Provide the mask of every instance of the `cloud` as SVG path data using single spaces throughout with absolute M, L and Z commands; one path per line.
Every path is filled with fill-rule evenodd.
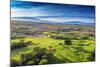
M 18 17 L 19 15 L 19 17 L 23 16 L 32 17 L 45 16 L 58 16 L 63 14 L 61 13 L 51 12 L 47 10 L 44 9 L 44 7 L 35 7 L 37 8 L 33 7 L 28 9 L 24 8 L 11 8 L 11 17 Z
M 17 5 L 16 2 L 13 3 L 16 5 L 12 5 L 15 7 L 11 7 L 11 15 L 12 19 L 14 17 L 31 17 L 36 18 L 42 20 L 56 22 L 63 22 L 78 21 L 84 22 L 91 23 L 89 22 L 93 23 L 94 21 L 94 12 L 95 14 L 94 9 L 95 8 L 91 7 L 80 6 L 70 5 L 63 5 L 49 4 L 40 3 L 30 2 L 32 3 L 28 2 L 27 3 L 25 2 L 17 2 Z
M 72 18 L 60 17 L 56 18 L 58 17 L 52 17 L 54 18 L 50 17 L 52 18 L 40 18 L 38 19 L 44 20 L 56 22 L 60 23 L 63 22 L 61 23 L 65 22 L 78 21 L 88 23 L 94 23 L 94 19 L 92 18 L 81 18 L 75 17 L 77 18 Z
M 18 8 L 12 8 L 11 11 L 11 17 L 19 17 L 23 16 L 21 17 L 25 16 L 30 17 L 41 16 L 45 16 L 45 14 L 42 14 L 44 13 L 40 11 L 40 8 L 34 8 L 26 9 L 22 8 L 24 9 Z

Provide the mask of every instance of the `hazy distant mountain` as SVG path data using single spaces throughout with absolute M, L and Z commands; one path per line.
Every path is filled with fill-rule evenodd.
M 66 24 L 83 24 L 83 22 L 77 21 L 72 21 L 68 22 L 63 22 Z
M 38 18 L 28 17 L 13 17 L 12 20 L 21 21 L 29 21 L 40 22 L 42 20 L 36 19 Z
M 52 23 L 56 24 L 54 23 L 59 24 L 69 24 L 82 25 L 94 25 L 96 23 L 89 23 L 77 21 L 73 21 L 65 22 L 57 22 L 45 20 L 41 20 L 33 17 L 15 17 L 11 20 L 22 21 L 27 22 L 27 21 L 31 22 L 44 23 L 50 23 L 54 24 Z
M 77 21 L 72 21 L 70 22 L 64 22 L 64 24 L 70 24 L 81 25 L 94 25 L 96 23 L 89 23 Z

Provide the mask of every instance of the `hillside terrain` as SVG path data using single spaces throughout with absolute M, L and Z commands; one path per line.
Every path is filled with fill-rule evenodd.
M 34 65 L 49 64 L 66 63 L 79 62 L 83 62 L 94 61 L 95 59 L 95 29 L 94 24 L 90 25 L 91 24 L 83 24 L 85 25 L 77 24 L 71 24 L 51 23 L 42 23 L 19 21 L 11 21 L 11 65 L 14 66 L 18 66 L 23 65 L 21 66 L 28 65 Z

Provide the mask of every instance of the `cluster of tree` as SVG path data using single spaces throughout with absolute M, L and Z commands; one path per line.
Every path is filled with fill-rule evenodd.
M 90 39 L 89 36 L 83 36 L 85 37 L 80 37 L 81 40 L 86 40 Z
M 58 44 L 61 45 L 72 45 L 72 43 L 71 39 L 68 38 L 64 40 L 64 44 L 60 43 Z
M 24 39 L 25 37 L 26 36 L 21 36 L 13 35 L 13 32 L 11 35 L 11 39 Z
M 11 43 L 11 49 L 15 49 L 24 47 L 30 45 L 34 44 L 30 41 L 25 42 L 22 38 L 19 43 L 18 41 L 17 43 L 15 42 Z
M 95 51 L 91 52 L 90 56 L 87 58 L 87 59 L 91 61 L 95 61 Z
M 57 34 L 57 32 L 49 32 L 51 33 L 47 32 L 46 31 L 45 35 L 51 38 L 61 40 L 65 40 L 69 38 L 70 39 L 75 40 L 79 40 L 79 35 L 77 35 L 73 33 L 65 33 Z
M 32 52 L 28 54 L 21 54 L 21 57 L 22 61 L 21 62 L 17 62 L 13 60 L 11 60 L 11 66 L 15 66 L 24 65 L 33 65 L 46 64 L 50 64 L 54 62 L 52 61 L 54 58 L 54 54 L 56 50 L 52 47 L 50 46 L 47 48 L 41 48 L 37 46 L 38 47 L 34 47 Z
M 32 26 L 30 26 L 23 24 L 24 25 L 18 24 L 19 25 L 13 24 L 15 25 L 11 25 L 14 27 L 11 27 L 11 38 L 15 38 L 13 36 L 13 34 L 19 35 L 23 35 L 21 36 L 26 35 L 34 35 L 36 32 L 37 34 L 36 29 L 36 28 Z

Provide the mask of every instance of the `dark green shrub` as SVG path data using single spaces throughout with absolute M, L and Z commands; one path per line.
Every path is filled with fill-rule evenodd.
M 94 51 L 92 53 L 91 51 L 91 55 L 87 58 L 89 61 L 95 61 L 95 51 Z
M 64 45 L 61 43 L 59 43 L 59 45 Z
M 33 58 L 32 54 L 21 54 L 22 64 L 24 65 L 28 62 Z
M 88 40 L 90 38 L 87 36 L 83 36 L 85 37 L 81 37 L 81 40 Z
M 48 60 L 47 59 L 43 59 L 38 63 L 41 64 L 47 64 L 48 62 Z
M 85 44 L 79 44 L 79 46 L 85 46 Z
M 16 43 L 16 42 L 11 43 L 11 49 L 15 49 L 20 48 L 27 46 L 34 44 L 30 41 L 25 42 L 22 38 L 20 41 L 21 42 Z
M 64 44 L 68 45 L 72 45 L 72 43 L 70 39 L 66 39 L 64 42 Z
M 22 62 L 17 61 L 13 59 L 11 59 L 11 67 L 22 65 Z

